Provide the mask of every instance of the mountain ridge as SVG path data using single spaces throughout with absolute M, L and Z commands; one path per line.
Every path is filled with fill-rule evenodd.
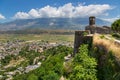
M 89 19 L 87 18 L 39 18 L 35 19 L 23 19 L 15 20 L 13 21 L 0 24 L 0 30 L 6 30 L 4 31 L 9 30 L 17 30 L 32 29 L 36 29 L 34 28 L 43 29 L 50 29 L 54 30 L 58 29 L 73 30 L 82 30 L 86 27 L 85 26 L 89 25 Z M 109 26 L 110 24 L 110 22 L 105 21 L 98 18 L 96 18 L 96 25 L 101 26 L 105 26 L 103 25 Z

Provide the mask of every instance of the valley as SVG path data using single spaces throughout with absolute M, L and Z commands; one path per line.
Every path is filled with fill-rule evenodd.
M 43 34 L 1 34 L 0 37 L 1 41 L 0 39 L 0 79 L 7 80 L 12 80 L 14 76 L 16 76 L 18 74 L 22 74 L 29 73 L 31 71 L 40 67 L 42 62 L 44 62 L 45 59 L 46 61 L 47 55 L 44 54 L 45 51 L 50 49 L 54 47 L 60 46 L 66 46 L 73 47 L 73 42 L 74 38 L 73 35 L 63 35 Z
M 63 0 L 0 0 L 0 80 L 120 80 L 120 0 Z

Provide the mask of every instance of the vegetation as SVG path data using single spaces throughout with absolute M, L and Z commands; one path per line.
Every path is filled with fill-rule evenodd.
M 98 79 L 101 80 L 120 80 L 120 78 L 119 71 L 120 73 L 119 66 L 120 64 L 118 64 L 120 60 L 119 55 L 120 46 L 118 46 L 113 42 L 115 41 L 104 39 L 106 38 L 101 38 L 100 35 L 94 35 L 94 40 L 93 42 L 95 43 L 92 43 L 98 47 L 94 47 L 93 52 L 94 50 L 94 58 L 95 56 L 98 62 L 98 68 L 97 66 L 98 72 Z
M 114 21 L 111 26 L 112 30 L 116 32 L 120 33 L 120 19 L 119 19 L 115 21 Z
M 19 53 L 19 56 L 24 57 L 25 57 L 26 60 L 29 65 L 32 65 L 35 58 L 41 56 L 41 53 L 33 51 L 34 50 L 29 50 L 29 46 L 27 46 L 23 48 L 22 49 Z M 26 62 L 25 61 L 25 63 L 26 63 Z M 22 64 L 23 66 L 23 63 Z
M 21 66 L 24 67 L 30 65 L 32 65 L 35 58 L 37 57 L 44 56 L 45 58 L 44 60 L 38 59 L 38 61 L 42 62 L 41 66 L 36 69 L 24 74 L 18 74 L 14 75 L 14 79 L 12 80 L 58 80 L 62 77 L 66 80 L 120 80 L 120 74 L 119 65 L 116 60 L 120 60 L 119 57 L 119 53 L 120 47 L 115 45 L 115 43 L 111 40 L 107 40 L 104 35 L 94 35 L 93 43 L 89 44 L 87 43 L 80 46 L 79 51 L 76 55 L 69 60 L 67 61 L 65 61 L 64 57 L 72 53 L 73 49 L 71 47 L 61 46 L 62 45 L 48 49 L 41 53 L 36 52 L 28 49 L 29 46 L 22 48 L 22 49 L 17 57 L 11 55 L 10 57 L 6 56 L 4 60 L 3 58 L 1 63 L 5 65 L 14 59 L 16 60 L 20 57 L 24 58 L 24 61 L 23 61 L 18 65 L 15 67 L 11 68 L 7 68 L 8 70 L 6 71 L 12 71 L 18 68 L 17 67 L 17 66 Z M 91 45 L 92 44 L 92 47 Z M 3 72 L 2 73 L 3 75 Z
M 12 59 L 13 58 L 11 57 L 15 55 L 9 55 L 7 57 L 6 55 L 4 59 L 1 59 L 1 64 L 4 65 L 8 64 Z
M 4 31 L 0 31 L 0 34 L 50 34 L 57 35 L 55 34 L 60 35 L 69 35 L 74 34 L 74 30 L 54 30 L 50 29 L 52 30 L 48 29 L 50 30 L 42 29 L 26 29 L 22 30 L 10 30 Z
M 42 42 L 42 40 L 46 41 L 55 42 L 68 41 L 73 42 L 74 38 L 75 37 L 71 34 L 72 35 L 63 34 L 65 35 L 61 34 L 0 34 L 0 41 L 7 41 L 20 40 L 30 41 L 34 41 L 41 40 Z
M 64 66 L 63 67 L 64 60 L 64 56 L 68 55 L 68 54 L 72 53 L 72 48 L 67 47 L 63 46 L 60 46 L 56 47 L 49 49 L 44 52 L 45 57 L 46 55 L 46 60 L 42 62 L 42 65 L 38 68 L 37 69 L 32 71 L 27 74 L 18 75 L 14 76 L 14 80 L 24 80 L 22 79 L 27 80 L 27 79 L 29 76 L 32 80 L 34 76 L 35 79 L 42 80 L 49 80 L 47 79 L 52 80 L 59 80 L 61 76 L 62 76 L 64 72 L 63 68 Z M 33 77 L 30 77 L 30 75 L 33 75 Z
M 115 75 L 119 73 L 120 72 L 118 63 L 116 61 L 115 56 L 114 56 L 112 51 L 108 52 L 108 53 L 103 50 L 102 50 L 98 48 L 95 52 L 95 53 L 99 53 L 100 54 L 96 56 L 96 58 L 98 62 L 97 71 L 98 69 L 98 73 L 97 76 L 98 74 L 98 79 L 101 80 L 119 80 L 120 78 L 120 77 L 119 75 L 119 79 L 116 79 Z
M 38 77 L 36 75 L 32 74 L 28 76 L 27 80 L 38 80 Z
M 23 66 L 24 67 L 28 65 L 32 65 L 35 58 L 39 56 L 40 56 L 42 55 L 38 52 L 32 51 L 34 50 L 30 50 L 29 51 L 28 46 L 27 46 L 23 48 L 22 49 L 19 53 L 19 55 L 14 56 L 16 55 L 9 55 L 5 56 L 5 58 L 0 60 L 3 67 L 4 66 L 10 64 L 11 61 L 16 61 L 15 62 L 19 61 L 19 59 L 23 59 L 23 58 L 26 60 L 22 60 L 20 64 L 19 63 L 18 66 Z M 12 63 L 13 63 L 14 62 L 12 62 Z M 17 66 L 17 65 L 16 65 L 16 66 Z
M 100 36 L 101 40 L 102 39 L 106 37 L 103 35 Z
M 80 48 L 80 49 L 79 53 L 75 56 L 73 63 L 74 64 L 73 71 L 70 76 L 70 80 L 97 80 L 97 73 L 96 66 L 97 68 L 97 63 L 95 59 L 95 58 L 90 57 L 88 53 L 88 46 L 86 45 L 82 45 Z
M 89 57 L 88 46 L 86 45 L 82 45 L 80 48 L 80 52 L 74 57 L 76 58 L 73 58 L 70 64 L 72 65 L 66 66 L 73 70 L 70 71 L 70 73 L 68 69 L 65 69 L 65 65 L 63 64 L 64 62 L 67 63 L 64 61 L 64 57 L 71 53 L 72 53 L 72 48 L 67 47 L 63 46 L 54 47 L 54 48 L 47 50 L 44 52 L 44 55 L 47 56 L 46 60 L 42 62 L 42 65 L 38 68 L 37 69 L 32 71 L 27 74 L 18 75 L 14 76 L 14 80 L 24 80 L 22 79 L 27 80 L 29 77 L 29 79 L 33 79 L 34 78 L 40 80 L 59 80 L 61 76 L 64 76 L 64 78 L 72 80 L 77 80 L 75 79 L 84 80 L 97 80 L 97 71 L 96 66 L 97 68 L 97 63 L 95 59 L 90 56 Z
M 120 34 L 118 33 L 114 33 L 111 35 L 117 39 L 120 39 Z
M 113 39 L 109 40 L 105 38 L 102 38 L 101 40 L 100 35 L 96 34 L 95 33 L 93 41 L 94 43 L 92 44 L 96 45 L 103 46 L 103 48 L 107 50 L 108 52 L 111 51 L 112 51 L 114 56 L 119 60 L 120 60 L 120 54 L 119 56 L 120 50 L 120 46 L 116 45 L 116 44 Z

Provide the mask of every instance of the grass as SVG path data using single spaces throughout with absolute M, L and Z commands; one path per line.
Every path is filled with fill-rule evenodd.
M 55 42 L 64 41 L 68 41 L 73 42 L 74 38 L 74 35 L 62 35 L 48 34 L 0 34 L 0 41 L 4 41 L 11 40 L 9 41 L 17 39 L 22 40 L 28 41 L 33 40 L 41 40 L 53 42 L 57 41 Z
M 99 37 L 102 35 L 98 34 L 95 34 L 93 40 L 93 44 L 96 45 L 101 45 L 105 47 L 108 51 L 112 51 L 114 54 L 114 55 L 119 62 L 120 62 L 120 45 L 116 44 L 115 43 L 113 39 L 109 40 L 109 39 Z

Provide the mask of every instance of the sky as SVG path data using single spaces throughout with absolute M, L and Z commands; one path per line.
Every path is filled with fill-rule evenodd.
M 5 22 L 11 21 L 17 19 L 27 19 L 44 18 L 49 18 L 53 17 L 62 18 L 69 18 L 84 17 L 95 16 L 101 19 L 111 22 L 115 21 L 115 20 L 120 18 L 120 0 L 0 0 L 0 23 Z

